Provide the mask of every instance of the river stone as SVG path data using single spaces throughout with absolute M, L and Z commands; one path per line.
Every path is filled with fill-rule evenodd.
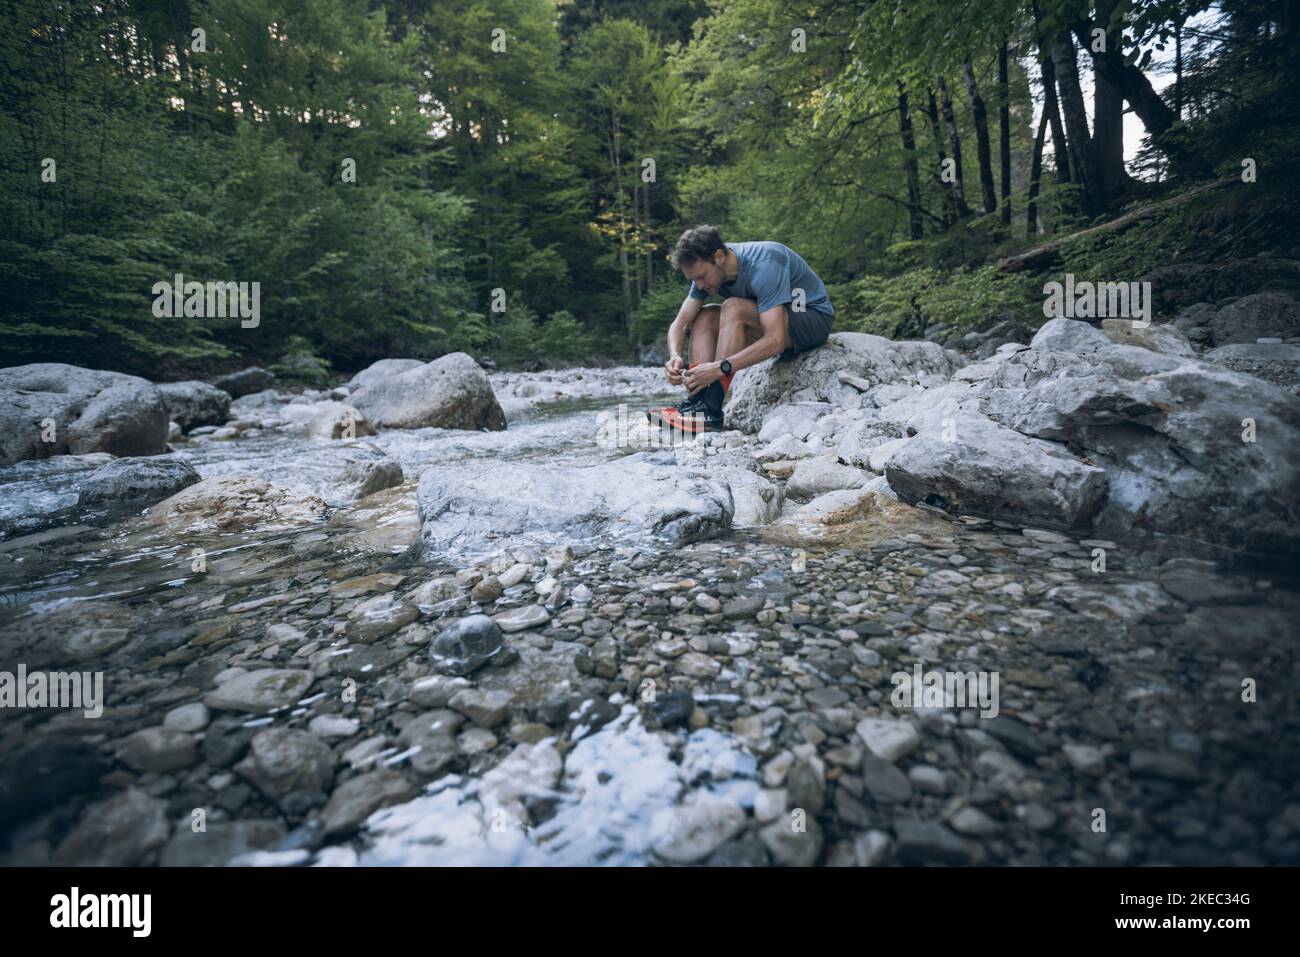
M 684 725 L 696 707 L 693 696 L 690 692 L 682 689 L 657 694 L 654 698 L 652 706 L 654 714 L 663 728 L 667 728 L 677 725 Z
M 404 747 L 412 751 L 408 760 L 413 771 L 424 777 L 432 777 L 438 774 L 459 755 L 456 733 L 465 719 L 458 713 L 448 709 L 438 709 L 414 716 L 403 725 L 399 734 L 399 740 Z
M 1283 339 L 1300 336 L 1300 302 L 1291 296 L 1274 292 L 1262 292 L 1243 296 L 1228 304 L 1216 307 L 1205 306 L 1180 313 L 1173 326 L 1183 332 L 1193 342 L 1206 348 L 1212 348 L 1237 343 L 1254 343 L 1261 338 L 1274 338 Z
M 98 659 L 128 642 L 132 636 L 130 629 L 118 628 L 100 627 L 92 623 L 70 623 L 68 628 L 53 641 L 52 646 L 57 652 L 58 659 L 61 664 L 77 663 Z
M 697 792 L 691 803 L 657 814 L 653 825 L 658 834 L 651 847 L 657 856 L 672 863 L 687 864 L 702 860 L 744 829 L 747 818 L 744 810 L 732 801 L 720 796 Z
M 890 760 L 871 752 L 864 752 L 861 761 L 861 768 L 863 783 L 873 800 L 879 803 L 895 803 L 907 801 L 912 797 L 912 785 L 908 777 Z
M 765 526 L 776 520 L 781 511 L 783 494 L 780 488 L 763 476 L 745 468 L 723 467 L 709 469 L 710 477 L 724 483 L 730 492 L 733 507 L 732 526 L 738 528 Z
M 933 821 L 916 819 L 902 819 L 895 822 L 894 829 L 897 842 L 897 854 L 902 863 L 914 865 L 939 864 L 967 864 L 972 862 L 976 855 L 976 848 L 941 824 Z
M 832 333 L 821 347 L 797 355 L 790 362 L 771 359 L 740 372 L 732 386 L 726 411 L 727 427 L 750 433 L 759 432 L 768 413 L 779 406 L 803 402 L 825 402 L 835 407 L 851 396 L 859 394 L 862 385 L 872 388 L 883 384 L 936 385 L 945 381 L 966 362 L 960 355 L 930 342 L 897 342 L 878 336 L 861 333 Z M 839 378 L 841 372 L 860 380 L 854 385 L 847 384 Z
M 907 503 L 927 502 L 940 504 L 959 513 L 1067 528 L 1085 526 L 1103 503 L 1107 487 L 1105 471 L 1080 460 L 1062 446 L 1023 435 L 981 416 L 969 415 L 951 421 L 950 429 L 923 432 L 896 451 L 887 464 L 886 474 L 890 487 Z
M 124 458 L 109 463 L 93 471 L 79 482 L 78 506 L 83 507 L 105 503 L 124 504 L 142 507 L 161 501 L 200 481 L 199 475 L 188 462 L 174 459 Z
M 975 837 L 985 837 L 996 833 L 1001 830 L 1001 825 L 979 809 L 968 805 L 958 810 L 949 820 L 950 827 L 958 833 Z
M 167 728 L 191 733 L 200 731 L 207 727 L 211 718 L 207 707 L 202 702 L 193 702 L 177 707 L 169 711 L 164 717 L 163 726 Z
M 417 607 L 427 613 L 433 611 L 436 606 L 445 601 L 454 600 L 460 597 L 461 591 L 454 578 L 447 576 L 441 576 L 425 582 L 404 596 L 404 601 Z
M 512 633 L 543 625 L 550 621 L 550 612 L 541 605 L 532 604 L 510 609 L 494 616 L 493 620 L 505 633 Z
M 127 765 L 137 771 L 164 773 L 192 767 L 197 761 L 196 741 L 192 735 L 184 731 L 161 727 L 140 729 L 125 739 L 118 751 L 118 757 Z
M 874 718 L 864 718 L 856 727 L 856 731 L 873 754 L 890 762 L 896 762 L 916 749 L 920 743 L 920 736 L 914 724 L 910 721 L 902 719 Z
M 46 737 L 29 742 L 16 750 L 0 757 L 0 840 L 4 839 L 12 828 L 26 820 L 96 788 L 101 777 L 111 769 L 111 763 L 96 747 L 79 740 Z
M 337 741 L 345 739 L 355 734 L 360 730 L 361 724 L 358 719 L 336 714 L 321 714 L 312 718 L 308 725 L 308 730 L 313 734 L 326 741 Z
M 462 676 L 470 674 L 487 663 L 501 651 L 504 646 L 503 630 L 497 622 L 485 615 L 480 614 L 458 619 L 442 630 L 430 644 L 429 653 L 436 668 L 448 675 Z
M 326 792 L 333 777 L 334 758 L 329 746 L 307 731 L 287 728 L 268 728 L 254 736 L 247 757 L 234 767 L 236 772 L 270 799 L 277 802 L 294 793 L 322 794 Z
M 381 594 L 368 599 L 355 607 L 348 616 L 347 635 L 358 642 L 371 642 L 388 635 L 413 622 L 420 616 L 419 609 L 391 594 Z
M 889 439 L 869 451 L 867 458 L 867 464 L 871 470 L 880 473 L 884 472 L 888 463 L 895 453 L 909 442 L 910 438 Z
M 1288 554 L 1300 550 L 1300 459 L 1291 452 L 1300 445 L 1300 399 L 1262 380 L 1225 369 L 1213 363 L 1115 344 L 1084 322 L 1054 318 L 1036 335 L 1031 348 L 1008 359 L 989 380 L 980 384 L 981 408 L 991 417 L 1024 434 L 1067 444 L 1106 471 L 1107 497 L 1093 524 L 1101 532 L 1143 530 L 1186 535 L 1226 545 Z M 1077 339 L 1096 334 L 1102 342 L 1081 352 L 1058 352 L 1050 345 L 1068 331 Z M 1255 441 L 1243 440 L 1246 418 L 1253 422 Z
M 810 497 L 833 491 L 859 488 L 870 478 L 869 474 L 859 469 L 839 464 L 834 453 L 827 456 L 800 459 L 786 484 L 786 492 L 792 495 Z
M 53 862 L 58 867 L 126 867 L 140 864 L 167 840 L 170 827 L 166 815 L 167 801 L 149 796 L 140 790 L 130 789 L 87 808 L 78 824 L 54 853 Z
M 711 680 L 717 677 L 721 671 L 721 665 L 715 660 L 704 654 L 692 651 L 681 656 L 676 662 L 676 670 L 686 676 L 702 680 Z
M 430 468 L 422 475 L 417 494 L 426 553 L 440 557 L 484 549 L 484 543 L 496 538 L 526 538 L 606 543 L 613 539 L 654 537 L 673 546 L 714 537 L 729 529 L 734 507 L 729 489 L 702 466 L 698 469 L 679 466 L 671 450 L 630 454 L 614 461 L 584 467 L 542 463 L 499 462 L 492 470 L 468 471 L 459 466 Z
M 563 758 L 552 739 L 517 745 L 509 755 L 483 775 L 479 792 L 480 800 L 484 807 L 490 809 L 518 804 L 531 796 L 546 797 L 553 794 L 563 770 Z
M 166 867 L 225 867 L 233 857 L 252 851 L 273 849 L 286 837 L 285 826 L 278 821 L 263 819 L 234 821 L 207 821 L 205 831 L 194 832 L 189 826 L 179 826 L 160 854 L 159 865 Z
M 1186 755 L 1170 751 L 1136 750 L 1129 755 L 1129 769 L 1131 774 L 1138 776 L 1155 777 L 1173 781 L 1190 782 L 1199 780 L 1202 775 L 1195 762 Z
M 107 452 L 117 456 L 157 455 L 165 452 L 170 420 L 163 396 L 148 380 L 120 373 L 87 369 L 59 363 L 39 363 L 0 369 L 0 465 L 56 455 Z M 47 431 L 46 419 L 52 421 L 52 432 Z
M 860 468 L 870 468 L 872 452 L 888 442 L 907 438 L 909 434 L 907 429 L 905 416 L 900 416 L 900 421 L 884 418 L 879 408 L 861 411 L 861 418 L 852 422 L 835 436 L 835 453 L 839 460 L 849 465 Z M 895 402 L 890 408 L 901 408 Z
M 206 696 L 205 703 L 209 708 L 242 712 L 260 715 L 295 704 L 305 693 L 315 680 L 313 673 L 307 670 L 266 669 L 245 673 L 225 682 Z
M 285 420 L 304 429 L 308 437 L 327 440 L 349 440 L 375 434 L 375 427 L 354 405 L 332 400 L 321 400 L 313 402 L 294 402 L 281 407 L 280 414 Z
M 205 382 L 190 380 L 170 383 L 159 383 L 156 387 L 163 396 L 170 419 L 178 424 L 184 432 L 196 427 L 211 425 L 216 426 L 224 424 L 229 418 L 231 399 L 230 394 Z
M 1274 255 L 1219 260 L 1203 263 L 1178 263 L 1159 266 L 1139 278 L 1151 283 L 1157 314 L 1179 314 L 1185 307 L 1198 303 L 1208 304 L 1266 289 L 1299 291 L 1300 287 L 1300 261 Z
M 275 375 L 260 367 L 250 367 L 218 377 L 211 384 L 236 399 L 269 389 L 275 381 Z
M 357 373 L 347 385 L 350 393 L 365 386 L 379 383 L 392 376 L 424 366 L 426 361 L 416 359 L 390 358 L 376 361 L 365 369 Z
M 508 569 L 498 576 L 498 581 L 502 588 L 508 588 L 520 583 L 527 577 L 531 570 L 531 566 L 526 563 L 520 562 L 514 564 Z
M 1186 335 L 1172 325 L 1161 323 L 1151 323 L 1145 326 L 1139 326 L 1132 319 L 1108 318 L 1102 321 L 1101 326 L 1104 333 L 1113 341 L 1120 344 L 1137 346 L 1168 355 L 1194 357 L 1196 353 Z
M 1276 385 L 1294 394 L 1300 394 L 1300 344 L 1274 343 L 1240 343 L 1222 346 L 1205 353 L 1203 359 L 1233 371 L 1259 378 Z
M 349 396 L 351 403 L 380 428 L 411 428 L 434 427 L 454 429 L 480 429 L 501 430 L 506 427 L 506 420 L 485 373 L 471 357 L 460 352 L 447 355 L 419 367 L 385 376 L 359 388 Z
M 722 607 L 723 618 L 730 620 L 736 620 L 754 617 L 765 605 L 765 597 L 754 595 L 733 598 L 724 603 Z
M 500 689 L 488 689 L 468 688 L 453 695 L 448 706 L 464 715 L 480 727 L 489 729 L 503 722 L 509 714 L 509 706 L 513 698 L 511 692 Z
M 205 479 L 149 508 L 146 519 L 150 524 L 175 526 L 175 530 L 233 532 L 263 527 L 310 523 L 322 520 L 328 511 L 327 504 L 314 495 L 275 486 L 262 479 L 250 476 L 228 475 Z
M 471 589 L 470 596 L 473 601 L 479 603 L 486 603 L 495 601 L 504 591 L 503 584 L 496 576 L 488 576 L 477 582 Z
M 339 835 L 353 832 L 375 811 L 410 798 L 416 788 L 400 774 L 388 769 L 378 769 L 348 780 L 334 791 L 322 812 L 323 831 L 327 835 Z
M 759 838 L 777 863 L 793 867 L 808 867 L 814 865 L 820 856 L 824 840 L 821 828 L 815 817 L 809 814 L 803 819 L 803 829 L 796 829 L 790 817 L 784 816 L 761 829 L 758 833 Z
M 758 439 L 763 442 L 772 442 L 783 437 L 788 437 L 797 441 L 805 440 L 813 430 L 819 418 L 830 413 L 833 408 L 829 402 L 797 402 L 775 406 L 765 413 L 758 434 Z
M 879 517 L 887 519 L 913 512 L 910 507 L 900 504 L 887 485 L 882 489 L 875 486 L 878 479 L 866 487 L 828 492 L 783 515 L 777 524 L 796 526 L 820 526 L 835 527 L 866 519 Z

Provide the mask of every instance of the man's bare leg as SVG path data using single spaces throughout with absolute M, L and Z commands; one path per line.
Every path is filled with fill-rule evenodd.
M 694 363 L 714 361 L 719 334 L 721 305 L 711 304 L 703 307 L 691 325 L 689 335 L 689 347 L 690 363 Z
M 737 297 L 733 297 L 724 301 L 721 309 L 719 334 L 716 353 L 709 361 L 718 361 L 726 357 L 733 355 L 761 337 L 763 332 L 758 313 L 757 304 L 753 300 Z

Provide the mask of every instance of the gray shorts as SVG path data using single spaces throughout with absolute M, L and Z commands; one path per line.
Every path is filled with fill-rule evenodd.
M 832 329 L 834 318 L 833 314 L 807 309 L 801 312 L 793 311 L 789 302 L 786 306 L 789 335 L 795 347 L 787 349 L 779 356 L 779 360 L 789 360 L 799 353 L 813 349 L 823 344 L 827 339 Z

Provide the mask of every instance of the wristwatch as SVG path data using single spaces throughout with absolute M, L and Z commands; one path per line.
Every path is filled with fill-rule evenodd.
M 725 375 L 731 375 L 733 370 L 732 364 L 728 359 L 724 358 L 720 363 L 720 370 Z

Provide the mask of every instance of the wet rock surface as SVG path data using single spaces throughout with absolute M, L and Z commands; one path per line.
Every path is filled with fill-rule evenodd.
M 240 407 L 252 422 L 229 441 L 196 436 L 176 452 L 210 482 L 226 462 L 259 482 L 105 528 L 70 525 L 0 541 L 0 663 L 104 674 L 102 717 L 67 708 L 10 709 L 0 739 L 0 858 L 5 864 L 227 864 L 237 860 L 332 864 L 888 865 L 893 864 L 1300 864 L 1299 718 L 1285 693 L 1300 677 L 1292 642 L 1300 601 L 1287 567 L 1181 538 L 1103 537 L 1005 511 L 992 518 L 899 501 L 887 475 L 914 441 L 960 407 L 991 369 L 973 369 L 932 424 L 919 382 L 824 389 L 812 420 L 788 415 L 814 456 L 832 454 L 852 429 L 864 459 L 838 459 L 804 487 L 766 469 L 759 453 L 783 437 L 728 432 L 664 450 L 599 449 L 593 441 L 595 403 L 522 417 L 506 432 L 381 433 L 368 440 L 406 473 L 402 484 L 327 508 L 288 484 L 287 455 L 334 489 L 357 447 L 270 425 L 286 403 L 268 395 Z M 598 486 L 605 509 L 593 535 L 570 534 L 591 508 L 547 497 L 537 510 L 482 493 L 487 516 L 520 514 L 517 527 L 482 520 L 480 546 L 460 556 L 427 548 L 414 476 L 460 473 L 634 476 L 625 492 Z M 663 541 L 635 510 L 647 497 L 670 500 L 682 481 L 705 482 L 720 519 L 704 534 Z M 744 473 L 779 491 L 769 519 L 743 530 L 726 524 Z M 55 495 L 80 475 L 52 461 L 21 465 L 14 480 L 32 496 Z M 978 682 L 944 688 L 943 675 L 998 677 L 997 696 L 980 700 Z M 870 467 L 869 452 L 899 438 L 882 476 Z
M 119 456 L 155 455 L 165 450 L 169 419 L 164 397 L 154 385 L 141 377 L 56 363 L 40 363 L 0 369 L 0 465 L 64 454 L 81 455 L 102 451 Z
M 506 421 L 486 375 L 475 361 L 464 353 L 454 353 L 415 368 L 373 376 L 349 396 L 349 401 L 379 427 L 393 428 L 505 429 Z

